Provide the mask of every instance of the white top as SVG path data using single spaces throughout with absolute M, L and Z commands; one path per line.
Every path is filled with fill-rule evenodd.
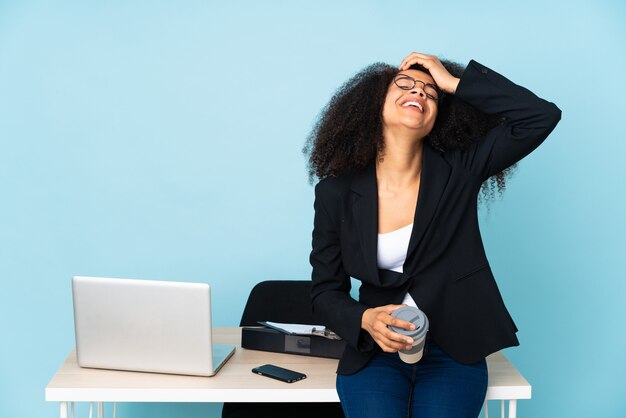
M 406 259 L 410 237 L 412 232 L 413 224 L 409 225 L 388 233 L 378 234 L 378 241 L 377 260 L 378 268 L 394 271 L 399 273 L 403 273 L 403 265 Z M 408 292 L 407 292 L 402 303 L 410 306 L 417 307 L 415 302 Z

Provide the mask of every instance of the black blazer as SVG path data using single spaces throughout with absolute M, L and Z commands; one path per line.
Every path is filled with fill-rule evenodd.
M 461 363 L 473 363 L 502 348 L 519 345 L 516 335 L 517 329 L 504 304 L 488 263 L 480 234 L 477 213 L 477 196 L 482 183 L 488 178 L 520 160 L 541 144 L 560 120 L 561 112 L 554 104 L 546 101 L 475 61 L 470 61 L 457 88 L 456 97 L 487 113 L 498 113 L 506 117 L 506 123 L 491 130 L 485 138 L 464 151 L 455 150 L 441 154 L 425 142 L 419 194 L 413 229 L 402 274 L 377 268 L 378 209 L 375 163 L 361 173 L 324 178 L 315 187 L 315 215 L 310 260 L 312 267 L 312 303 L 315 314 L 347 341 L 348 345 L 339 364 L 338 374 L 351 374 L 362 368 L 379 348 L 369 334 L 361 328 L 361 318 L 367 308 L 401 303 L 407 290 L 430 320 L 430 336 L 452 357 Z M 362 281 L 357 302 L 350 296 L 350 276 Z

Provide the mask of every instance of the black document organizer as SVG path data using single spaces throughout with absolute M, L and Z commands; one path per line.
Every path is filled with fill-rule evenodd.
M 318 336 L 294 335 L 286 334 L 276 330 L 265 327 L 242 327 L 242 348 L 274 352 L 340 359 L 346 344 L 344 340 L 334 340 Z

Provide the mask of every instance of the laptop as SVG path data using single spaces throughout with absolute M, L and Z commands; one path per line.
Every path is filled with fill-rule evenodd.
M 235 346 L 212 344 L 210 285 L 202 283 L 192 283 L 74 276 L 72 282 L 77 360 L 80 367 L 205 376 L 214 376 L 235 351 Z

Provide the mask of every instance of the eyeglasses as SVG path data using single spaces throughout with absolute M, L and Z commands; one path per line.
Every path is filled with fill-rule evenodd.
M 404 90 L 412 90 L 416 85 L 420 85 L 421 88 L 424 92 L 427 97 L 433 100 L 438 101 L 443 94 L 443 93 L 436 85 L 424 82 L 420 80 L 416 80 L 409 76 L 404 74 L 400 74 L 395 77 L 393 81 L 394 81 L 395 85 Z

